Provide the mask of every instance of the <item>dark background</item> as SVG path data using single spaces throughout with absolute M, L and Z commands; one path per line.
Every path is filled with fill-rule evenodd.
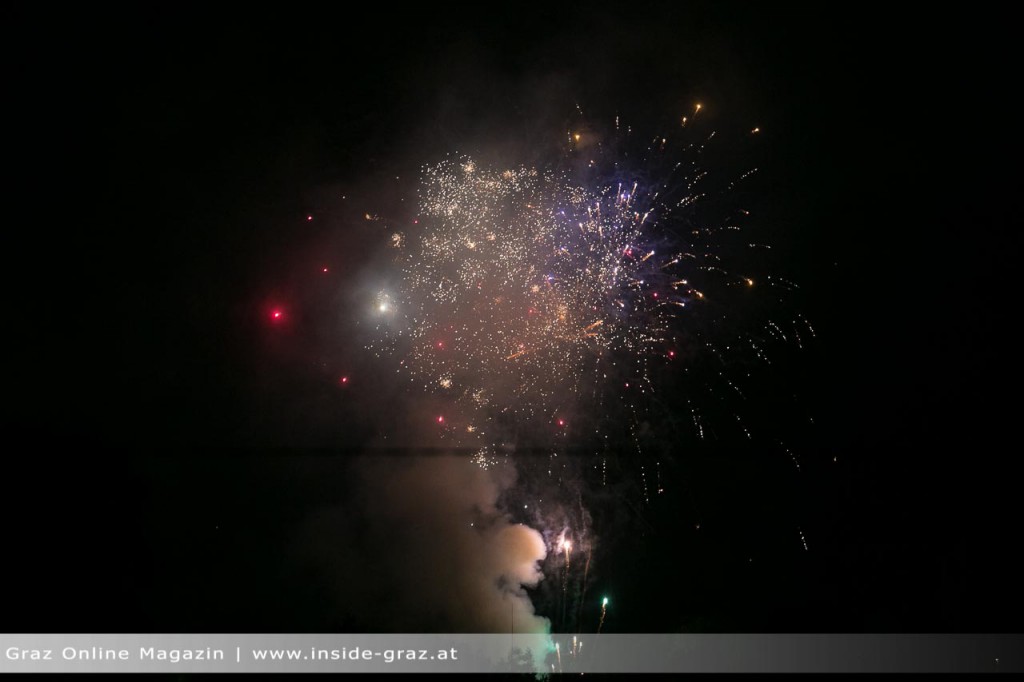
M 900 16 L 885 4 L 803 10 L 747 4 L 681 3 L 587 6 L 571 3 L 458 11 L 434 8 L 409 14 L 384 8 L 343 13 L 231 14 L 200 9 L 57 10 L 8 4 L 2 11 L 6 174 L 4 245 L 6 406 L 3 410 L 4 631 L 318 631 L 352 626 L 323 595 L 322 576 L 293 560 L 293 535 L 307 514 L 344 494 L 344 463 L 310 447 L 357 450 L 373 431 L 326 380 L 359 357 L 296 358 L 328 298 L 307 297 L 296 263 L 328 251 L 339 269 L 355 268 L 365 247 L 326 218 L 348 210 L 325 198 L 411 168 L 450 149 L 563 120 L 565 99 L 578 101 L 595 119 L 620 114 L 640 127 L 671 121 L 700 100 L 723 127 L 762 127 L 762 208 L 777 222 L 777 241 L 819 337 L 798 382 L 819 419 L 804 443 L 808 474 L 795 492 L 784 469 L 698 447 L 686 458 L 705 529 L 696 535 L 681 501 L 652 511 L 618 555 L 606 560 L 597 589 L 614 589 L 617 609 L 607 628 L 619 631 L 1017 631 L 1022 602 L 1018 504 L 1016 282 L 1020 242 L 1016 164 L 1020 126 L 1008 96 L 1015 84 L 1008 17 L 992 11 Z M 270 334 L 264 313 L 275 301 L 297 301 L 293 326 Z M 808 536 L 809 551 L 778 521 L 796 519 Z

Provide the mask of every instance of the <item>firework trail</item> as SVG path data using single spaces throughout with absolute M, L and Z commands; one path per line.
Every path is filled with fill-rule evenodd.
M 565 562 L 562 574 L 562 621 L 564 625 L 566 617 L 566 611 L 568 604 L 568 588 L 571 565 L 571 558 L 572 544 L 571 540 L 567 539 L 564 532 L 558 540 L 558 549 L 563 553 Z
M 577 625 L 581 622 L 582 616 L 582 609 L 586 593 L 586 590 L 588 582 L 589 571 L 592 554 L 592 545 L 588 549 L 586 561 L 577 599 L 577 606 L 576 621 Z

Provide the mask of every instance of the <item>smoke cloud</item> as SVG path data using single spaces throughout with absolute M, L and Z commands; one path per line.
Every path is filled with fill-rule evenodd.
M 513 486 L 517 477 L 512 466 L 481 468 L 467 458 L 454 455 L 364 456 L 354 459 L 351 469 L 352 496 L 345 505 L 317 518 L 310 531 L 318 538 L 316 545 L 322 547 L 324 537 L 337 537 L 326 568 L 341 580 L 333 581 L 339 591 L 338 600 L 351 625 L 364 629 L 418 632 L 506 632 L 542 634 L 549 632 L 550 622 L 535 612 L 526 588 L 536 587 L 543 578 L 539 565 L 546 555 L 545 539 L 536 530 L 512 522 L 500 506 L 501 495 Z

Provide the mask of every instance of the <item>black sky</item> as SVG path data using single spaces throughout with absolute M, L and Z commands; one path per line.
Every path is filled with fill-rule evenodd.
M 567 4 L 458 13 L 441 9 L 324 14 L 291 10 L 281 15 L 162 8 L 57 10 L 19 5 L 3 8 L 7 183 L 4 240 L 8 349 L 3 512 L 8 530 L 8 582 L 25 587 L 2 611 L 7 631 L 316 631 L 351 626 L 324 595 L 324 578 L 295 542 L 310 515 L 346 499 L 344 464 L 309 447 L 357 450 L 375 435 L 365 413 L 397 398 L 383 389 L 357 410 L 326 383 L 321 365 L 375 367 L 347 344 L 333 357 L 303 357 L 329 334 L 317 321 L 340 300 L 310 291 L 300 267 L 328 252 L 339 271 L 359 267 L 365 247 L 359 234 L 336 233 L 347 208 L 336 196 L 370 192 L 374 178 L 407 173 L 441 153 L 502 140 L 520 149 L 566 119 L 565 105 L 579 103 L 595 120 L 616 115 L 654 129 L 701 100 L 720 127 L 760 126 L 761 205 L 821 341 L 796 380 L 820 422 L 802 444 L 814 453 L 806 484 L 789 497 L 786 477 L 756 460 L 699 448 L 687 461 L 706 516 L 719 530 L 699 539 L 676 524 L 689 502 L 653 511 L 622 565 L 609 558 L 603 576 L 625 596 L 617 626 L 624 630 L 1014 631 L 1024 601 L 1020 584 L 1017 419 L 1016 268 L 1020 244 L 1015 163 L 1019 149 L 1008 17 L 994 12 L 901 16 L 885 4 L 802 10 L 739 3 Z M 289 300 L 296 315 L 286 334 L 267 330 L 266 305 Z M 803 554 L 774 521 L 798 517 L 813 549 Z M 651 571 L 643 586 L 623 580 L 634 560 Z

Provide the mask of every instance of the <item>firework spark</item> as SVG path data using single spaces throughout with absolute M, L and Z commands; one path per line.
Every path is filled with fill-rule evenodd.
M 604 597 L 602 601 L 600 619 L 599 624 L 597 630 L 597 634 L 600 634 L 604 622 L 606 617 L 607 607 L 609 601 L 608 597 Z

